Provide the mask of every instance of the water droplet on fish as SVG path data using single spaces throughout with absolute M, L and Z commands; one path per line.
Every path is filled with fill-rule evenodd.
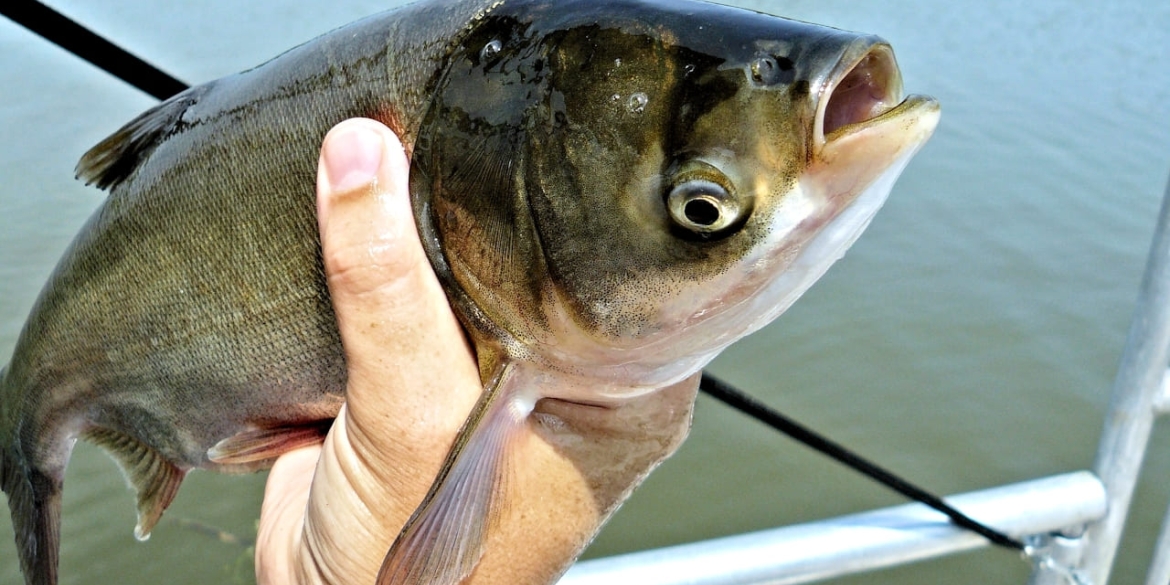
M 618 58 L 614 60 L 614 63 L 615 67 L 621 67 L 622 65 L 622 60 L 619 58 Z
M 490 60 L 499 54 L 502 49 L 502 41 L 495 39 L 486 44 L 481 51 L 480 57 L 482 61 Z
M 627 107 L 630 112 L 639 113 L 644 110 L 649 101 L 648 96 L 644 93 L 639 92 L 631 95 L 627 102 Z
M 621 100 L 621 95 L 619 94 L 613 94 L 611 97 L 611 102 L 616 103 L 620 102 Z

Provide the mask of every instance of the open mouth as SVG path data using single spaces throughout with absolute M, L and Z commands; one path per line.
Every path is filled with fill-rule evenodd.
M 839 75 L 827 85 L 818 109 L 815 127 L 816 144 L 820 146 L 839 132 L 848 132 L 854 127 L 875 121 L 896 109 L 904 102 L 902 79 L 891 48 L 887 45 L 881 44 L 872 47 L 848 68 L 843 75 Z

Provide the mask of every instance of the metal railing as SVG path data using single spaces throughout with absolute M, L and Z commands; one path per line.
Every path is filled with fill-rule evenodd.
M 1027 537 L 1034 568 L 1028 585 L 1106 585 L 1112 568 L 1155 419 L 1170 412 L 1170 309 L 1170 181 L 1166 187 L 1140 293 L 1106 415 L 1093 472 L 1082 471 L 955 496 L 947 500 L 972 517 L 1019 537 Z M 944 516 L 918 503 L 817 522 L 582 562 L 574 566 L 559 583 L 563 585 L 784 585 L 810 582 L 904 564 L 986 546 L 987 540 L 951 525 Z M 1168 508 L 1145 585 L 1170 584 L 1170 512 Z
M 1168 183 L 1149 256 L 1140 294 L 1115 382 L 1094 469 L 1105 485 L 1109 498 L 1110 513 L 1101 521 L 1090 526 L 1085 538 L 1085 556 L 1083 564 L 1091 583 L 1105 583 L 1112 567 L 1155 418 L 1158 414 L 1157 404 L 1165 402 L 1163 389 L 1170 352 L 1170 183 Z M 1170 582 L 1170 569 L 1164 561 L 1161 575 L 1150 574 L 1148 582 L 1164 585 Z M 1156 562 L 1151 571 L 1158 569 Z
M 899 565 L 988 546 L 987 539 L 949 523 L 945 516 L 921 504 L 909 504 L 834 519 L 577 563 L 562 580 L 560 585 L 671 585 L 689 583 L 709 585 L 790 584 L 805 583 Z M 1105 515 L 1106 498 L 1103 486 L 1090 472 L 1083 471 L 951 497 L 948 501 L 971 516 L 1008 533 L 1019 536 L 1061 530 L 1100 519 Z

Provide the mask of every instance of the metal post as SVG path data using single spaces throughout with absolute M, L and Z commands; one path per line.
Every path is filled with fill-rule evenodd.
M 1170 509 L 1168 509 L 1162 525 L 1161 532 L 1156 545 L 1154 558 L 1150 566 L 1147 578 L 1146 585 L 1167 585 L 1170 581 Z
M 1105 486 L 1109 501 L 1108 513 L 1102 521 L 1091 526 L 1086 535 L 1086 550 L 1083 568 L 1092 583 L 1102 585 L 1107 582 L 1117 550 L 1155 417 L 1154 400 L 1161 392 L 1164 373 L 1170 360 L 1170 183 L 1168 183 L 1149 256 L 1143 283 L 1114 386 L 1094 469 Z

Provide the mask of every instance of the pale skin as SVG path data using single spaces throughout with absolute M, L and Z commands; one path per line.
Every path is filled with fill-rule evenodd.
M 318 212 L 326 270 L 349 369 L 348 400 L 324 443 L 287 453 L 271 468 L 262 509 L 256 551 L 257 582 L 262 585 L 373 584 L 386 552 L 432 483 L 459 429 L 482 390 L 475 356 L 419 244 L 406 190 L 408 162 L 398 139 L 386 126 L 372 120 L 356 119 L 340 123 L 324 138 L 318 174 Z M 602 408 L 549 400 L 541 401 L 510 456 L 512 473 L 503 495 L 503 514 L 489 531 L 485 555 L 465 584 L 537 584 L 554 582 L 591 539 L 606 518 L 657 463 L 672 453 L 687 435 L 698 381 L 697 377 L 630 401 Z

